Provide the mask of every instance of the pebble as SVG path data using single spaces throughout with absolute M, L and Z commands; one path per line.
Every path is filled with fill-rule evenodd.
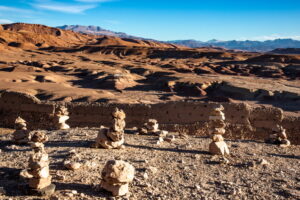
M 265 166 L 269 165 L 270 163 L 264 159 L 261 159 L 257 161 L 257 164 Z
M 159 170 L 155 167 L 149 166 L 148 169 L 151 173 L 156 174 L 158 171 Z
M 143 177 L 146 181 L 149 177 L 147 173 L 144 173 L 143 176 Z

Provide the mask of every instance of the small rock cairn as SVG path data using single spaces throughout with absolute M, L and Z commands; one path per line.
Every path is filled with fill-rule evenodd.
M 29 179 L 28 183 L 30 192 L 34 194 L 43 195 L 41 196 L 51 195 L 55 190 L 55 185 L 51 183 L 52 177 L 49 172 L 49 160 L 48 155 L 45 150 L 43 142 L 47 142 L 48 138 L 43 132 L 37 131 L 32 134 L 31 141 L 31 146 L 33 150 L 33 154 L 30 156 L 28 169 L 22 172 L 21 175 L 22 176 Z
M 54 124 L 56 128 L 56 129 L 61 130 L 65 130 L 70 128 L 70 127 L 66 122 L 69 118 L 69 114 L 67 108 L 64 106 L 61 105 L 57 107 L 54 114 Z
M 146 122 L 142 128 L 140 128 L 139 132 L 142 134 L 156 134 L 160 131 L 158 121 L 155 119 L 149 119 L 148 122 Z
M 286 147 L 290 146 L 291 143 L 290 142 L 287 137 L 286 131 L 282 126 L 278 125 L 274 128 L 273 127 L 273 132 L 270 136 L 266 141 L 268 143 L 274 144 L 278 144 L 281 147 Z
M 134 177 L 135 169 L 132 165 L 124 161 L 120 160 L 111 160 L 106 163 L 102 172 L 102 181 L 101 179 L 100 187 L 112 193 L 113 196 L 122 196 L 126 195 L 129 191 L 129 183 L 133 181 Z
M 174 141 L 175 140 L 175 136 L 173 135 L 169 135 L 169 132 L 165 130 L 160 130 L 159 128 L 159 124 L 157 120 L 155 119 L 149 119 L 147 123 L 144 124 L 142 128 L 139 129 L 139 133 L 142 134 L 153 134 L 158 136 L 157 144 L 160 144 L 165 141 L 170 142 Z
M 15 129 L 16 129 L 14 133 L 13 134 L 13 141 L 17 144 L 25 144 L 29 142 L 30 138 L 30 131 L 27 130 L 27 125 L 25 120 L 20 117 L 17 117 L 15 121 Z
M 38 130 L 36 131 L 34 131 L 30 132 L 30 139 L 32 143 L 42 143 L 42 144 L 48 141 L 48 136 L 45 134 L 46 133 Z
M 120 109 L 116 108 L 112 113 L 112 127 L 108 128 L 101 126 L 98 135 L 96 139 L 96 143 L 93 145 L 97 148 L 101 147 L 107 149 L 119 149 L 124 148 L 124 129 L 126 125 L 125 119 L 126 115 L 124 111 Z
M 226 125 L 224 121 L 225 120 L 225 116 L 223 112 L 224 108 L 222 105 L 218 105 L 220 106 L 216 106 L 210 114 L 209 119 L 209 134 L 211 135 L 212 141 L 209 146 L 209 152 L 214 155 L 221 155 L 225 161 L 225 162 L 229 162 L 228 161 L 225 156 L 229 155 L 229 150 L 227 145 L 224 141 L 223 135 L 225 134 L 225 127 Z

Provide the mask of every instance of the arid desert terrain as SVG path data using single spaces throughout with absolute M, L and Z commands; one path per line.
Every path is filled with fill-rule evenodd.
M 27 121 L 29 130 L 43 129 L 50 139 L 45 144 L 45 150 L 49 155 L 51 180 L 56 186 L 56 191 L 49 198 L 54 200 L 61 199 L 300 199 L 300 193 L 300 70 L 300 54 L 284 49 L 264 53 L 250 52 L 213 47 L 192 48 L 151 40 L 133 39 L 85 34 L 34 24 L 16 23 L 0 25 L 0 195 L 0 199 L 41 199 L 45 198 L 30 195 L 24 190 L 25 180 L 19 176 L 20 172 L 27 167 L 31 149 L 29 145 L 17 145 L 12 142 L 15 120 L 19 115 Z M 120 159 L 130 163 L 136 168 L 135 177 L 130 185 L 130 193 L 126 196 L 115 198 L 99 187 L 101 179 L 101 171 L 106 161 L 113 159 Z M 208 148 L 210 141 L 207 125 L 212 108 L 220 103 L 225 107 L 226 127 L 225 140 L 230 150 L 229 163 L 223 163 L 209 153 Z M 109 126 L 111 113 L 116 106 L 125 110 L 126 122 L 124 149 L 96 149 L 91 147 L 102 125 Z M 158 135 L 137 134 L 138 129 L 150 118 L 157 119 L 162 128 L 174 135 L 174 140 L 157 143 Z M 286 149 L 274 144 L 267 144 L 263 142 L 277 125 L 283 125 L 292 144 Z M 58 105 L 65 105 L 69 110 L 71 130 L 55 130 L 52 119 Z M 63 162 L 68 153 L 73 150 L 77 151 L 83 166 L 80 170 L 70 171 L 64 167 Z

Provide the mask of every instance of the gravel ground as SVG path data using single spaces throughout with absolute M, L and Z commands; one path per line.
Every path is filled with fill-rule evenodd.
M 48 131 L 49 140 L 45 145 L 50 157 L 51 165 L 50 165 L 53 182 L 56 186 L 56 192 L 49 198 L 53 200 L 64 199 L 115 199 L 109 197 L 109 193 L 99 189 L 102 168 L 108 159 L 122 159 L 132 164 L 136 169 L 135 179 L 130 186 L 130 195 L 118 199 L 202 199 L 300 199 L 300 146 L 292 146 L 288 148 L 282 148 L 257 141 L 227 141 L 231 153 L 230 164 L 220 164 L 217 158 L 210 155 L 207 151 L 210 139 L 201 137 L 190 137 L 183 139 L 177 139 L 171 143 L 165 142 L 159 145 L 156 144 L 157 138 L 153 136 L 126 134 L 126 148 L 119 150 L 93 149 L 89 147 L 97 134 L 97 129 L 75 128 L 68 131 Z M 1 131 L 0 142 L 0 199 L 44 199 L 40 197 L 28 196 L 24 190 L 25 181 L 19 177 L 19 172 L 27 167 L 29 157 L 31 150 L 29 146 L 16 146 L 10 142 L 10 135 L 7 130 Z M 80 156 L 84 167 L 75 171 L 65 170 L 63 162 L 69 151 L 74 149 Z

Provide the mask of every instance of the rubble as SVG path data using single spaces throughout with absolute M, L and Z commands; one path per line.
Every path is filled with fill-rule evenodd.
M 25 144 L 29 142 L 30 138 L 30 132 L 31 131 L 27 130 L 27 126 L 26 121 L 19 116 L 15 121 L 15 129 L 16 129 L 14 133 L 13 134 L 13 141 L 17 144 Z
M 221 155 L 222 157 L 225 161 L 227 164 L 228 160 L 226 158 L 230 153 L 227 145 L 224 140 L 223 136 L 221 136 L 225 134 L 225 127 L 226 125 L 224 121 L 225 119 L 225 114 L 223 113 L 224 107 L 220 105 L 214 108 L 209 117 L 209 133 L 211 136 L 212 141 L 209 146 L 209 152 L 214 155 Z
M 59 106 L 55 109 L 54 118 L 54 124 L 56 128 L 56 129 L 61 130 L 65 130 L 70 128 L 70 127 L 66 122 L 69 118 L 69 114 L 67 108 L 64 106 L 61 105 Z
M 102 178 L 101 182 L 100 187 L 112 193 L 113 196 L 122 196 L 126 195 L 129 191 L 129 183 L 133 182 L 134 177 L 135 169 L 132 165 L 124 161 L 120 160 L 111 160 L 106 163 L 102 172 Z
M 124 129 L 126 125 L 125 119 L 126 115 L 124 111 L 117 108 L 113 111 L 112 116 L 112 127 L 110 128 L 105 127 L 101 126 L 97 137 L 95 142 L 94 147 L 98 148 L 101 147 L 107 149 L 120 149 L 124 148 Z

